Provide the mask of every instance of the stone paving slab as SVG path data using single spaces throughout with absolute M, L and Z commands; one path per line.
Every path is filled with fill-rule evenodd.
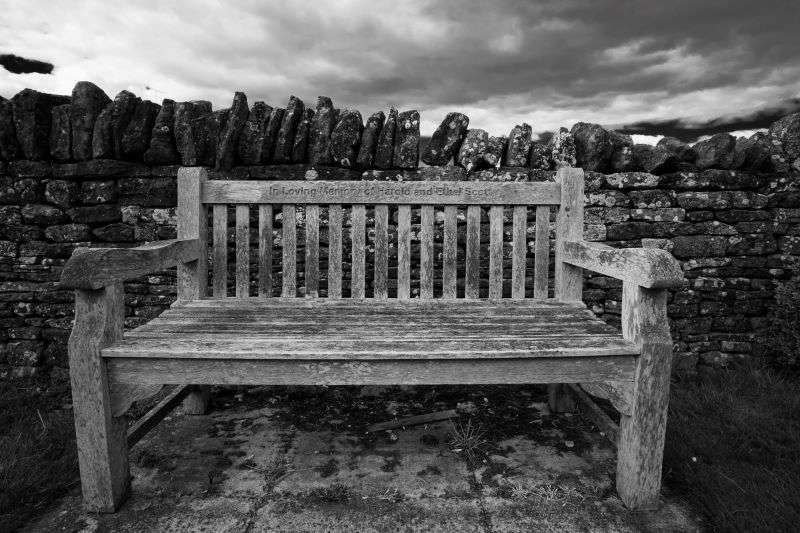
M 626 510 L 613 489 L 615 453 L 605 438 L 579 416 L 551 416 L 544 405 L 545 389 L 533 387 L 310 387 L 300 388 L 253 387 L 220 389 L 215 396 L 216 408 L 207 416 L 190 416 L 177 412 L 131 450 L 132 497 L 113 515 L 84 514 L 77 490 L 29 526 L 29 531 L 195 531 L 232 532 L 306 531 L 699 531 L 696 521 L 680 502 L 664 500 L 658 510 L 636 514 Z M 365 431 L 370 423 L 457 407 L 461 417 L 428 425 L 371 433 Z

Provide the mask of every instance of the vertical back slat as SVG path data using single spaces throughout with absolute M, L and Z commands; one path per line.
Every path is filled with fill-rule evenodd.
M 582 241 L 583 232 L 584 180 L 583 170 L 579 168 L 563 167 L 557 170 L 556 181 L 561 184 L 561 200 L 557 218 L 555 260 L 555 296 L 561 301 L 581 301 L 583 276 L 581 268 L 563 262 L 563 250 L 565 241 Z
M 306 229 L 305 233 L 306 237 L 305 256 L 305 275 L 306 297 L 318 297 L 319 291 L 319 206 L 315 204 L 310 204 L 305 207 L 306 221 Z
M 433 298 L 434 274 L 434 249 L 433 234 L 435 218 L 434 205 L 421 205 L 420 248 L 420 297 L 424 299 L 429 299 Z
M 503 206 L 493 205 L 489 210 L 490 233 L 489 256 L 489 298 L 502 298 L 503 286 Z
M 236 259 L 236 298 L 245 298 L 249 296 L 249 280 L 250 276 L 249 259 L 249 232 L 250 228 L 249 219 L 249 205 L 245 204 L 236 205 L 236 229 L 235 233 L 236 249 L 235 257 Z
M 227 296 L 227 235 L 228 213 L 227 205 L 223 204 L 213 204 L 213 296 L 216 298 L 223 298 Z
M 479 298 L 479 274 L 480 242 L 480 222 L 481 210 L 479 205 L 468 205 L 467 210 L 466 251 L 465 274 L 465 298 Z
M 457 295 L 457 206 L 453 205 L 446 205 L 444 209 L 443 257 L 443 270 L 442 274 L 443 290 L 443 298 L 448 299 L 455 299 Z
M 547 206 L 537 206 L 536 211 L 534 273 L 534 293 L 533 297 L 536 299 L 546 299 L 548 296 L 548 277 L 549 255 L 549 226 L 550 208 Z
M 364 205 L 352 205 L 352 259 L 351 282 L 351 294 L 352 298 L 365 298 L 365 224 L 366 214 Z
M 198 239 L 200 246 L 200 253 L 197 260 L 185 263 L 179 263 L 177 270 L 177 288 L 179 300 L 192 300 L 207 297 L 208 282 L 207 249 L 207 207 L 202 202 L 201 197 L 203 184 L 207 178 L 207 169 L 199 167 L 181 168 L 178 173 L 177 239 Z
M 328 298 L 341 298 L 342 290 L 342 209 L 341 205 L 329 205 L 328 239 L 329 244 L 328 253 Z
M 512 252 L 512 274 L 511 297 L 514 299 L 523 299 L 525 295 L 526 262 L 527 242 L 527 206 L 514 206 L 513 211 Z
M 261 297 L 270 297 L 272 294 L 272 259 L 273 233 L 273 209 L 271 204 L 261 204 L 259 207 L 259 228 L 258 275 L 258 295 Z
M 387 299 L 388 293 L 388 206 L 384 204 L 380 205 L 375 205 L 374 211 L 375 215 L 375 239 L 374 272 L 374 297 L 378 299 Z
M 283 297 L 296 297 L 296 225 L 295 206 L 291 204 L 285 204 L 282 208 L 282 269 L 283 273 L 282 294 Z
M 400 205 L 398 208 L 398 219 L 397 266 L 398 290 L 397 297 L 400 299 L 406 299 L 410 298 L 411 260 L 410 246 L 411 226 L 411 210 L 410 205 Z

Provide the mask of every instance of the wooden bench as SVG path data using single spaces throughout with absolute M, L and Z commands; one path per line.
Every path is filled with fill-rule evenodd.
M 181 168 L 178 177 L 178 238 L 134 248 L 78 249 L 65 266 L 60 284 L 76 289 L 76 321 L 69 342 L 70 371 L 84 502 L 90 510 L 112 512 L 120 505 L 130 487 L 124 414 L 133 401 L 155 394 L 163 385 L 260 384 L 292 385 L 441 384 L 550 384 L 550 404 L 557 410 L 569 384 L 580 383 L 593 394 L 609 398 L 621 413 L 616 490 L 631 509 L 652 505 L 659 496 L 672 348 L 666 312 L 667 289 L 682 284 L 682 269 L 668 252 L 656 249 L 615 249 L 583 242 L 583 170 L 561 168 L 555 182 L 515 182 L 243 181 L 208 180 L 204 168 Z M 123 335 L 123 281 L 178 264 L 178 298 L 174 305 L 157 318 Z M 583 268 L 623 280 L 622 333 L 596 318 L 581 301 Z M 273 296 L 273 206 L 281 206 L 282 296 Z M 298 206 L 304 206 L 304 298 L 298 298 L 296 267 Z M 235 205 L 235 297 L 228 294 L 228 205 Z M 550 207 L 556 209 L 554 298 L 548 297 Z M 250 205 L 257 206 L 257 276 L 250 276 Z M 504 209 L 511 213 L 510 280 L 504 280 Z M 396 276 L 389 280 L 390 211 L 396 219 Z M 367 230 L 374 231 L 373 290 L 367 288 Z M 438 206 L 443 206 L 443 238 L 440 261 L 433 238 Z M 192 392 L 193 410 L 203 410 L 208 387 Z M 343 258 L 343 227 L 350 226 L 352 253 Z M 528 251 L 529 215 L 536 215 L 533 254 Z M 463 276 L 457 260 L 457 240 L 466 239 Z M 412 244 L 412 213 L 419 209 L 418 247 Z M 488 243 L 481 243 L 482 211 L 488 207 Z M 481 279 L 480 261 L 488 249 L 488 279 Z M 441 264 L 441 286 L 434 282 L 434 266 Z M 320 261 L 321 217 L 323 230 L 324 261 Z M 367 213 L 374 213 L 374 229 L 368 229 Z M 418 294 L 412 294 L 412 277 L 418 278 Z M 213 232 L 207 232 L 210 207 Z

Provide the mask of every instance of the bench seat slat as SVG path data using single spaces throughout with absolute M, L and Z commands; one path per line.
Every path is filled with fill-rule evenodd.
M 567 304 L 510 305 L 475 307 L 440 300 L 434 305 L 426 304 L 429 300 L 363 300 L 354 305 L 326 305 L 324 299 L 295 299 L 295 306 L 279 303 L 287 299 L 252 300 L 239 299 L 243 306 L 239 308 L 221 303 L 216 307 L 197 307 L 202 303 L 208 305 L 214 301 L 201 301 L 170 309 L 147 324 L 135 330 L 103 352 L 105 357 L 130 357 L 200 359 L 289 359 L 304 360 L 447 359 L 582 357 L 638 354 L 638 348 L 610 326 L 595 318 L 583 305 Z M 243 304 L 256 301 L 258 305 Z

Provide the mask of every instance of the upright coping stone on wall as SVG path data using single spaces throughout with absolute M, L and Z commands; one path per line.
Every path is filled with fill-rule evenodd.
M 257 165 L 261 163 L 262 159 L 262 154 L 266 142 L 267 132 L 267 128 L 269 124 L 273 108 L 264 102 L 258 101 L 253 104 L 249 112 L 248 118 L 245 123 L 241 132 L 237 148 L 238 162 L 243 165 Z
M 398 114 L 395 136 L 393 159 L 393 166 L 402 169 L 410 169 L 418 167 L 419 157 L 419 143 L 420 139 L 419 120 L 419 113 L 415 110 L 409 110 Z
M 30 160 L 43 160 L 48 159 L 50 155 L 49 144 L 52 120 L 52 109 L 57 106 L 70 103 L 70 98 L 65 96 L 43 93 L 30 89 L 23 89 L 11 99 L 13 118 L 17 141 L 21 157 Z
M 385 123 L 385 115 L 383 111 L 378 111 L 369 117 L 362 133 L 359 151 L 357 158 L 357 165 L 361 168 L 366 169 L 373 168 L 375 161 L 375 157 L 380 133 Z
M 176 148 L 174 127 L 175 121 L 176 104 L 173 100 L 167 99 L 163 99 L 160 110 L 155 119 L 151 135 L 150 145 L 143 155 L 144 162 L 149 165 L 169 165 L 179 162 L 179 155 Z
M 290 97 L 285 110 L 277 137 L 274 155 L 274 162 L 279 163 L 291 163 L 293 155 L 294 142 L 298 127 L 304 116 L 305 105 L 302 100 L 292 95 Z
M 346 109 L 341 112 L 338 122 L 331 135 L 330 145 L 331 157 L 333 162 L 347 168 L 352 168 L 356 166 L 356 161 L 363 128 L 363 122 L 362 117 L 359 111 Z
M 469 123 L 469 119 L 466 115 L 456 112 L 452 112 L 447 114 L 445 118 L 433 134 L 422 155 L 422 161 L 429 165 L 436 166 L 446 165 L 457 155 L 466 134 Z
M 376 148 L 374 165 L 378 169 L 391 169 L 393 164 L 394 145 L 397 125 L 398 112 L 393 106 L 389 112 L 384 125 L 380 132 Z
M 79 81 L 73 89 L 70 111 L 72 158 L 77 161 L 84 161 L 92 159 L 92 141 L 94 126 L 98 116 L 112 101 L 105 92 L 93 83 L 86 81 Z
M 220 132 L 219 139 L 216 150 L 216 157 L 215 168 L 218 170 L 230 170 L 234 165 L 235 161 L 237 144 L 242 130 L 248 118 L 249 114 L 247 99 L 243 92 L 236 92 L 234 96 L 228 116 L 224 126 Z
M 309 143 L 309 160 L 311 164 L 320 164 L 324 165 L 332 163 L 332 159 L 330 151 L 330 137 L 336 122 L 336 115 L 332 101 L 328 96 L 319 96 L 314 116 L 312 120 Z
M 186 166 L 198 165 L 198 157 L 195 151 L 195 146 L 192 137 L 191 125 L 192 121 L 206 114 L 211 113 L 212 109 L 211 102 L 200 100 L 198 101 L 188 101 L 179 103 L 176 108 L 174 126 L 176 147 L 179 154 L 181 163 Z

